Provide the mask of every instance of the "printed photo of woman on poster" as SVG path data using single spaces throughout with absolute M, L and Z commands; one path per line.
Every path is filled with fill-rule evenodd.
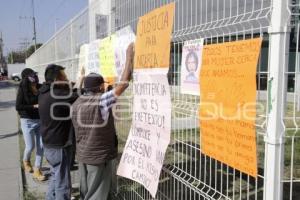
M 186 77 L 185 81 L 191 83 L 198 83 L 198 79 L 195 73 L 196 73 L 198 69 L 199 61 L 198 57 L 194 50 L 190 50 L 186 57 L 185 64 L 186 69 L 188 73 L 188 75 Z

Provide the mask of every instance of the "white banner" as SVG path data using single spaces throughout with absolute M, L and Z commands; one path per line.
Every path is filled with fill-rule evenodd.
M 86 75 L 88 75 L 90 73 L 98 73 L 99 75 L 100 69 L 99 54 L 100 40 L 96 40 L 89 43 L 88 50 L 88 63 L 86 69 Z
M 116 32 L 115 49 L 115 64 L 118 78 L 118 82 L 120 80 L 122 73 L 125 67 L 126 59 L 126 52 L 128 47 L 131 43 L 135 41 L 136 37 L 132 30 L 130 26 L 128 26 Z
M 133 89 L 134 98 L 133 103 L 133 120 L 132 125 L 122 156 L 118 169 L 117 174 L 124 177 L 131 179 L 141 184 L 155 197 L 158 188 L 159 178 L 167 148 L 170 141 L 171 125 L 171 104 L 170 91 L 166 73 L 137 72 L 134 74 Z
M 196 95 L 200 96 L 200 84 L 199 75 L 202 62 L 202 61 L 203 39 L 197 39 L 199 40 L 186 41 L 184 44 L 182 54 L 181 75 L 181 93 L 185 94 L 189 94 Z

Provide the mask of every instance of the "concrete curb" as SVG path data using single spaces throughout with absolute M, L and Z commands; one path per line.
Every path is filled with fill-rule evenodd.
M 24 199 L 24 184 L 23 184 L 25 180 L 23 180 L 22 165 L 22 163 L 21 165 L 23 158 L 22 160 L 20 149 L 20 136 L 19 138 L 20 130 L 21 130 L 20 127 L 20 116 L 18 115 L 17 114 L 18 118 L 18 129 L 17 142 L 19 150 L 19 180 L 18 178 L 19 186 L 19 199 L 22 200 Z M 17 94 L 17 88 L 16 90 L 16 96 Z
M 20 157 L 19 161 L 20 165 L 19 166 L 19 181 L 18 179 L 19 183 L 19 199 L 22 200 L 24 199 L 24 187 L 23 182 L 24 184 L 22 172 L 21 162 L 22 160 L 20 152 L 19 153 L 19 159 Z M 20 147 L 19 136 L 18 134 L 17 138 L 18 136 L 18 147 Z

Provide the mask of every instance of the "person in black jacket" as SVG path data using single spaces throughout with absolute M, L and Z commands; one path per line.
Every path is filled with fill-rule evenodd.
M 24 170 L 30 173 L 34 172 L 33 177 L 40 181 L 45 181 L 45 176 L 41 174 L 41 169 L 43 157 L 43 147 L 40 134 L 40 123 L 38 109 L 38 90 L 40 86 L 38 78 L 36 74 L 32 69 L 26 68 L 21 72 L 22 80 L 19 86 L 18 91 L 16 102 L 16 109 L 20 116 L 21 127 L 25 143 L 25 148 L 23 158 L 23 162 Z M 30 161 L 31 154 L 36 145 L 35 167 L 33 171 Z
M 70 116 L 70 108 L 72 104 L 78 97 L 78 92 L 73 90 L 72 85 L 68 80 L 63 67 L 55 64 L 51 64 L 46 68 L 45 75 L 45 82 L 40 89 L 40 93 L 38 101 L 41 124 L 41 133 L 43 141 L 46 158 L 51 167 L 51 176 L 46 197 L 47 200 L 66 200 L 71 198 L 71 181 L 70 170 L 71 158 L 72 140 L 73 142 L 72 124 Z

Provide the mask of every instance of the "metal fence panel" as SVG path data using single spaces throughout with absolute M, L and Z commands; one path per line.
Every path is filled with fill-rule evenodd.
M 81 45 L 89 42 L 89 16 L 88 7 L 82 11 L 63 27 L 40 48 L 30 57 L 26 61 L 26 66 L 32 68 L 38 72 L 40 80 L 44 80 L 44 71 L 47 65 L 53 63 L 59 64 L 65 66 L 69 74 L 69 78 L 74 81 L 76 79 L 76 75 L 78 67 L 78 63 L 80 47 Z
M 173 107 L 172 126 L 172 139 L 165 160 L 165 164 L 161 175 L 157 199 L 262 199 L 264 190 L 264 136 L 267 130 L 262 121 L 257 121 L 257 132 L 259 177 L 255 179 L 203 154 L 201 150 L 198 116 L 199 97 L 181 94 L 179 88 L 180 80 L 181 58 L 182 48 L 184 41 L 193 39 L 204 38 L 206 45 L 210 44 L 227 42 L 262 36 L 264 40 L 264 46 L 262 51 L 265 55 L 268 51 L 268 32 L 271 16 L 271 1 L 262 1 L 258 0 L 252 1 L 222 0 L 203 1 L 191 0 L 177 0 L 172 47 L 172 66 L 170 66 L 169 81 L 172 88 L 172 103 Z M 171 1 L 116 0 L 116 30 L 130 24 L 135 31 L 138 17 Z M 118 197 L 125 199 L 151 199 L 149 194 L 141 185 L 119 177 Z M 119 125 L 119 137 L 124 145 L 130 125 L 121 121 Z M 261 76 L 260 71 L 265 71 L 267 76 L 268 58 L 261 58 L 257 76 Z M 266 108 L 265 90 L 258 94 L 258 99 L 262 99 L 261 104 Z M 267 80 L 260 79 L 259 89 Z M 263 109 L 260 114 L 266 119 L 266 113 Z

